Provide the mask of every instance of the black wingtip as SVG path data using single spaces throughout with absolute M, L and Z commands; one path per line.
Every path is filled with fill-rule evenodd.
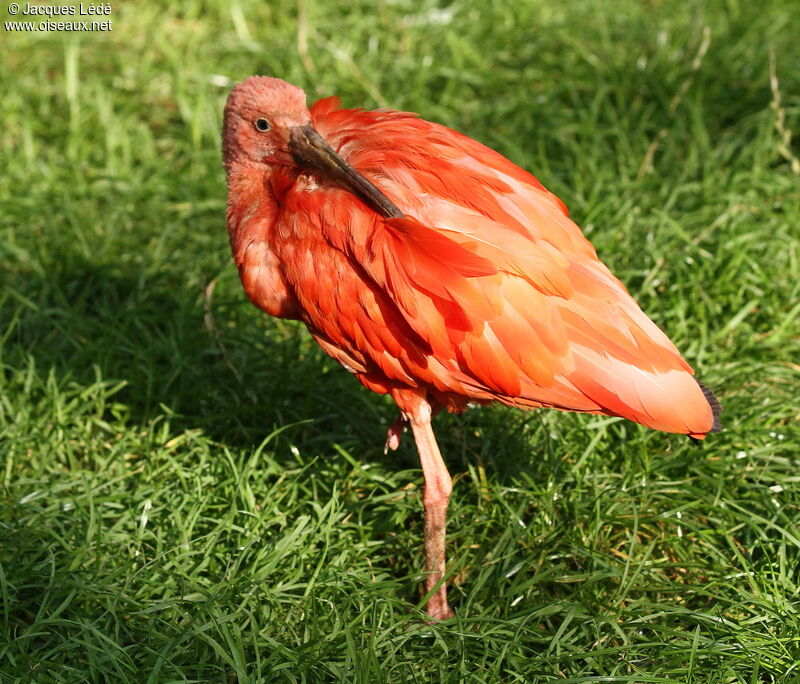
M 713 420 L 712 426 L 709 432 L 714 433 L 719 432 L 722 428 L 720 420 L 720 415 L 723 409 L 722 405 L 711 390 L 696 378 L 695 380 L 701 389 L 712 410 Z
M 698 385 L 701 389 L 712 410 L 713 422 L 709 433 L 715 433 L 721 431 L 722 427 L 719 417 L 723 409 L 722 405 L 711 390 L 696 378 L 694 378 Z M 689 437 L 694 441 L 698 443 L 702 440 L 693 437 Z

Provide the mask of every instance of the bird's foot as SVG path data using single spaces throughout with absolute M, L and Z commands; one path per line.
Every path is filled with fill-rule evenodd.
M 384 452 L 386 454 L 390 450 L 394 451 L 399 447 L 402 434 L 406 427 L 406 420 L 401 416 L 392 423 L 388 429 Z

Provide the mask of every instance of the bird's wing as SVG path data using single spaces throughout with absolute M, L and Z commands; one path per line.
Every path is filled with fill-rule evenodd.
M 308 212 L 305 220 L 316 222 L 325 242 L 347 259 L 351 271 L 337 265 L 338 278 L 357 278 L 367 289 L 348 292 L 352 331 L 339 340 L 341 323 L 327 321 L 317 326 L 335 347 L 354 349 L 354 338 L 362 342 L 359 352 L 380 365 L 383 372 L 401 368 L 390 380 L 433 385 L 437 390 L 520 405 L 542 405 L 620 415 L 659 429 L 701 435 L 713 428 L 712 408 L 689 368 L 667 336 L 643 313 L 622 285 L 598 259 L 593 247 L 569 218 L 563 204 L 530 175 L 494 151 L 459 133 L 401 112 L 340 110 L 327 100 L 312 109 L 316 127 L 355 169 L 371 180 L 407 215 L 403 219 L 383 219 L 343 189 L 327 188 L 325 201 L 308 191 L 294 209 Z

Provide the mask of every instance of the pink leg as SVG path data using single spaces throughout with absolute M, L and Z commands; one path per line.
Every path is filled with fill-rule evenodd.
M 441 455 L 432 429 L 430 407 L 426 405 L 424 410 L 419 410 L 408 416 L 416 443 L 423 471 L 424 483 L 423 503 L 424 507 L 424 533 L 427 577 L 425 585 L 426 592 L 430 592 L 441 580 L 441 584 L 427 603 L 426 611 L 433 619 L 443 619 L 455 616 L 448 604 L 446 583 L 442 579 L 445 573 L 446 553 L 445 545 L 446 517 L 452 486 L 452 481 Z

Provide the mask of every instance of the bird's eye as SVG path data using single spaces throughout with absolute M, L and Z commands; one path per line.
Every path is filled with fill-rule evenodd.
M 264 118 L 259 118 L 254 122 L 256 128 L 260 131 L 264 132 L 269 130 L 270 126 L 268 121 Z

